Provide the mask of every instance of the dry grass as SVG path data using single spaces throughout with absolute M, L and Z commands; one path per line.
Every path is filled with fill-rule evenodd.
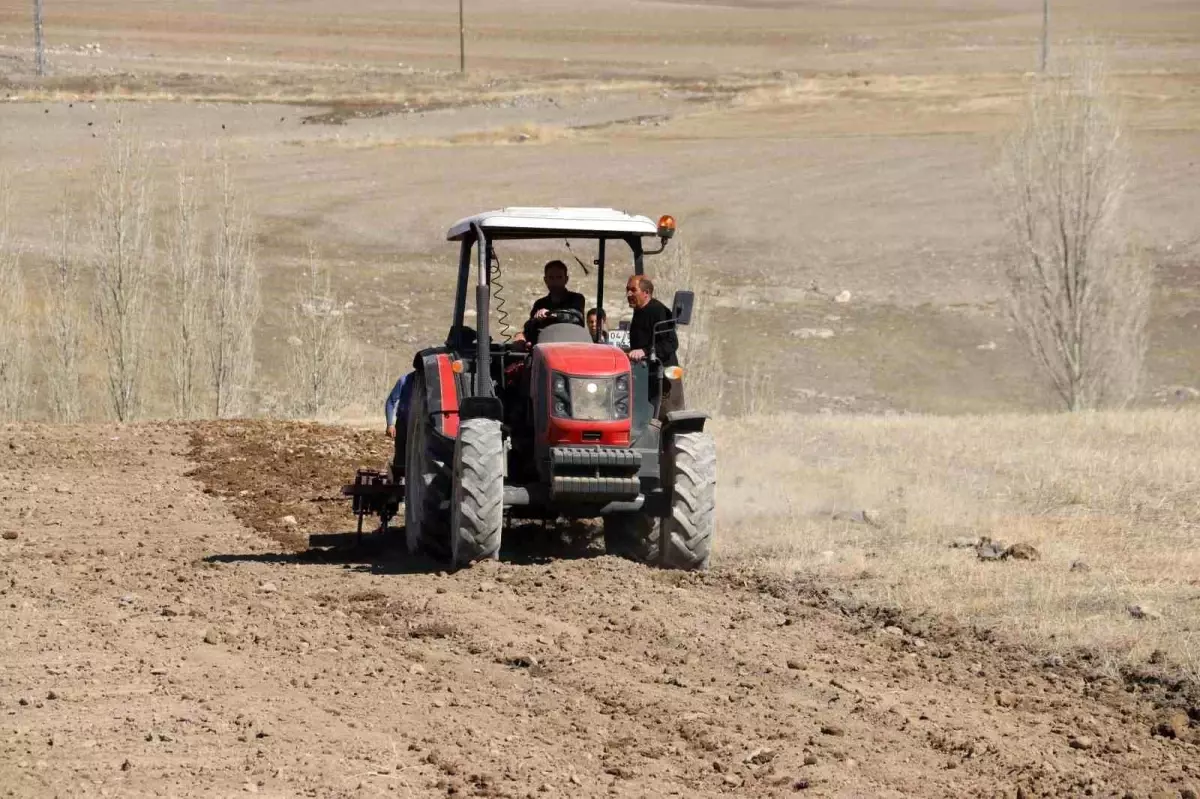
M 916 611 L 930 610 L 964 624 L 988 626 L 1010 637 L 1052 651 L 1084 646 L 1104 653 L 1113 664 L 1144 659 L 1157 649 L 1200 677 L 1200 474 L 1200 415 L 1182 410 L 1056 416 L 934 417 L 756 417 L 718 426 L 724 480 L 720 487 L 721 562 L 812 574 L 850 584 L 857 595 Z M 949 547 L 956 539 L 981 537 L 1033 544 L 1041 553 L 1040 561 L 980 562 L 972 550 Z M 1132 605 L 1148 606 L 1162 615 L 1158 620 L 1134 620 L 1127 609 Z M 843 518 L 855 510 L 867 510 L 869 522 Z M 1075 560 L 1086 561 L 1088 571 L 1070 569 Z

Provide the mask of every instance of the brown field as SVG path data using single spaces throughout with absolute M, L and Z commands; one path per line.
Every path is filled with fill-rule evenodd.
M 86 210 L 105 134 L 118 110 L 149 147 L 161 198 L 170 195 L 178 162 L 218 150 L 230 160 L 251 207 L 265 310 L 257 334 L 259 408 L 280 406 L 290 307 L 311 246 L 332 272 L 370 386 L 337 428 L 275 421 L 109 424 L 96 354 L 85 363 L 86 424 L 46 425 L 44 387 L 35 374 L 32 421 L 0 427 L 0 532 L 0 615 L 0 795 L 373 796 L 1077 796 L 1194 797 L 1200 788 L 1200 424 L 1200 289 L 1200 7 L 1184 0 L 1055 0 L 1054 52 L 1096 39 L 1107 54 L 1138 167 L 1127 208 L 1157 275 L 1145 385 L 1132 411 L 1060 417 L 1005 315 L 998 273 L 1005 245 L 988 174 L 1036 66 L 1041 3 L 889 0 L 867 4 L 778 0 L 711 2 L 468 1 L 468 74 L 457 74 L 457 19 L 452 2 L 365 0 L 45 0 L 50 77 L 33 78 L 28 3 L 0 6 L 0 168 L 12 185 L 9 221 L 38 318 L 58 202 Z M 506 204 L 608 205 L 651 215 L 672 212 L 724 371 L 689 397 L 713 397 L 720 458 L 718 549 L 708 575 L 671 575 L 600 556 L 585 527 L 512 537 L 502 563 L 448 575 L 380 544 L 306 552 L 307 534 L 345 532 L 353 521 L 336 491 L 357 464 L 378 465 L 387 455 L 377 419 L 382 389 L 422 343 L 443 338 L 453 284 L 445 228 L 458 217 Z M 510 302 L 520 308 L 536 294 L 539 263 L 568 251 L 552 246 L 501 252 Z M 1038 559 L 986 562 L 962 545 L 983 538 L 1036 547 Z M 166 416 L 166 398 L 151 392 L 150 416 Z

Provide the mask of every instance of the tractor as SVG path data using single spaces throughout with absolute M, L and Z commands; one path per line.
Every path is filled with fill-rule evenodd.
M 551 312 L 533 343 L 491 338 L 492 301 L 502 302 L 498 250 L 507 242 L 527 240 L 595 241 L 595 307 L 602 309 L 607 250 L 628 246 L 636 275 L 644 274 L 644 258 L 663 252 L 676 229 L 673 217 L 649 218 L 601 208 L 517 208 L 482 213 L 460 220 L 449 229 L 447 239 L 460 245 L 452 321 L 444 345 L 425 348 L 415 355 L 412 393 L 405 426 L 398 434 L 390 473 L 362 470 L 344 492 L 353 498 L 361 535 L 363 515 L 379 513 L 383 529 L 402 501 L 407 550 L 446 560 L 456 569 L 499 556 L 502 536 L 512 520 L 602 519 L 606 551 L 656 566 L 692 570 L 707 568 L 714 532 L 716 452 L 704 411 L 684 410 L 660 414 L 664 379 L 681 379 L 682 369 L 664 366 L 655 355 L 634 363 L 620 346 L 595 341 L 575 310 Z M 677 291 L 671 304 L 672 319 L 654 330 L 656 337 L 690 321 L 694 299 L 691 291 Z M 473 288 L 474 315 L 467 310 Z

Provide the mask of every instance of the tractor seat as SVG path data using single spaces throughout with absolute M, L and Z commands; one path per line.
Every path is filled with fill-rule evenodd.
M 575 324 L 567 323 L 554 323 L 541 330 L 537 338 L 537 344 L 556 343 L 593 343 L 591 336 L 585 328 Z

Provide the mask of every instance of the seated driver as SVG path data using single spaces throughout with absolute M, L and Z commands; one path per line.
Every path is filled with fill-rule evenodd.
M 544 265 L 544 281 L 549 293 L 535 301 L 529 318 L 524 327 L 524 336 L 530 345 L 535 344 L 539 332 L 548 322 L 547 317 L 552 311 L 571 310 L 576 312 L 580 321 L 584 319 L 585 297 L 581 294 L 567 289 L 569 277 L 568 269 L 565 263 L 559 260 L 551 260 Z

